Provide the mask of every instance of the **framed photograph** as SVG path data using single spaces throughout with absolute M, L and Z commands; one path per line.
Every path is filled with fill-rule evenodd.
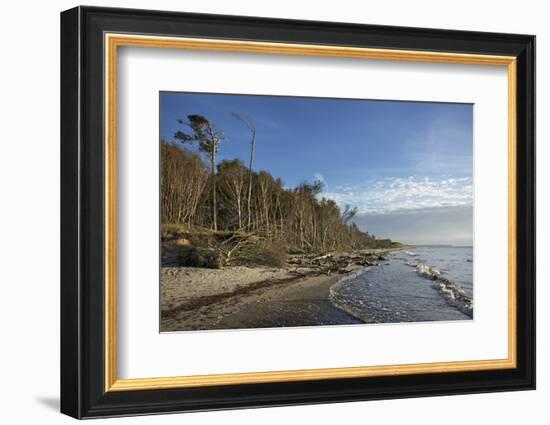
M 535 36 L 119 9 L 79 7 L 61 13 L 61 192 L 62 196 L 61 359 L 61 412 L 79 418 L 535 389 L 535 74 Z

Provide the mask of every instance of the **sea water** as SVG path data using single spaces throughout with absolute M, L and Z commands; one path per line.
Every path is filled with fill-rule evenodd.
M 422 246 L 390 253 L 380 265 L 359 270 L 345 277 L 332 286 L 330 292 L 330 300 L 337 307 L 367 323 L 384 323 L 455 320 L 472 320 L 473 288 L 473 247 L 433 246 Z M 431 274 L 427 275 L 420 272 L 429 269 Z

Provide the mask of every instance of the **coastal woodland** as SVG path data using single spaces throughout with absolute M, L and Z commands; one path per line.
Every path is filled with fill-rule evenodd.
M 251 118 L 235 113 L 232 117 L 242 124 L 249 137 L 241 142 L 250 146 L 249 157 L 218 161 L 217 155 L 225 143 L 235 143 L 225 139 L 223 131 L 205 116 L 191 115 L 178 120 L 178 130 L 171 140 L 161 139 L 161 185 L 162 259 L 164 264 L 218 268 L 232 264 L 281 266 L 290 254 L 321 256 L 328 253 L 392 247 L 398 245 L 387 239 L 381 240 L 357 227 L 353 220 L 357 213 L 357 208 L 348 205 L 341 209 L 333 200 L 322 197 L 323 184 L 319 181 L 304 182 L 293 188 L 286 187 L 282 179 L 266 170 L 254 169 L 255 149 L 262 140 Z

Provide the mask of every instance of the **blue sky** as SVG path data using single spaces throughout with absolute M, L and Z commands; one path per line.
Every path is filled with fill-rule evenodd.
M 325 186 L 323 196 L 334 199 L 341 205 L 350 204 L 359 208 L 358 224 L 378 236 L 413 243 L 432 243 L 471 244 L 473 139 L 472 134 L 473 107 L 469 104 L 456 104 L 339 99 L 162 92 L 160 134 L 167 140 L 173 140 L 174 133 L 183 128 L 176 122 L 190 114 L 203 114 L 225 132 L 225 138 L 219 150 L 219 160 L 238 157 L 246 162 L 249 156 L 250 134 L 244 125 L 230 114 L 236 112 L 250 117 L 256 125 L 257 133 L 254 168 L 268 170 L 274 177 L 281 177 L 287 187 L 294 187 L 303 181 L 323 180 Z M 427 222 L 439 226 L 438 234 L 431 235 Z M 423 213 L 431 218 L 424 221 Z M 459 220 L 456 212 L 463 212 Z

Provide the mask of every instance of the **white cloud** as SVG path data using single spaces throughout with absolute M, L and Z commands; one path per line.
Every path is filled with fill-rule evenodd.
M 387 178 L 375 181 L 369 181 L 365 183 L 351 186 L 337 186 L 334 191 L 324 191 L 320 196 L 334 200 L 341 206 L 348 204 L 358 207 L 361 214 L 383 214 L 391 212 L 408 211 L 419 209 L 465 206 L 472 206 L 473 194 L 473 183 L 471 178 L 455 178 L 447 177 L 433 178 L 423 177 L 423 178 L 411 176 L 407 178 Z

